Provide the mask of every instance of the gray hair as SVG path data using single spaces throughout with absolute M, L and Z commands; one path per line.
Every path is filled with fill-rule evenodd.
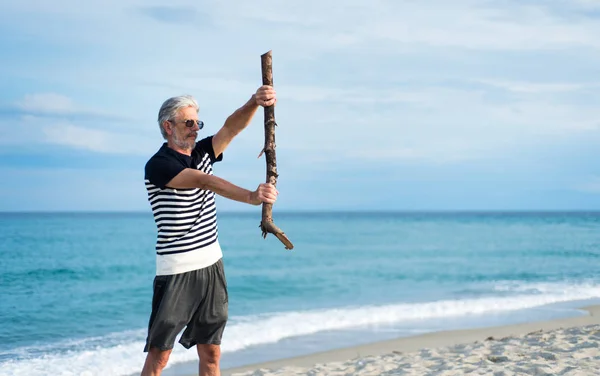
M 191 107 L 195 108 L 197 113 L 199 110 L 199 106 L 197 102 L 192 95 L 182 95 L 180 96 L 172 97 L 166 100 L 162 105 L 159 111 L 158 116 L 158 122 L 160 130 L 162 135 L 165 140 L 167 139 L 167 134 L 163 126 L 164 121 L 172 120 L 176 116 L 181 108 Z

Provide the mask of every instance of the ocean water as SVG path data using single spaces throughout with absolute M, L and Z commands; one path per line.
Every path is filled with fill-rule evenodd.
M 583 314 L 574 308 L 600 302 L 600 213 L 279 213 L 275 210 L 275 221 L 293 241 L 296 249 L 287 252 L 275 237 L 261 238 L 259 229 L 260 211 L 249 213 L 222 213 L 218 215 L 220 239 L 230 294 L 230 319 L 223 338 L 223 367 L 227 367 L 437 330 L 464 328 L 555 318 Z M 0 375 L 132 375 L 140 372 L 144 359 L 143 347 L 150 307 L 154 266 L 155 225 L 149 213 L 5 213 L 0 215 Z M 165 375 L 194 373 L 196 355 L 177 344 Z

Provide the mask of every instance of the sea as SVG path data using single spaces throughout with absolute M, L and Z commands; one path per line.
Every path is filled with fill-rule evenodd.
M 274 210 L 275 223 L 283 229 L 295 246 L 289 251 L 272 234 L 263 239 L 260 232 L 260 208 L 251 212 L 218 214 L 219 233 L 229 291 L 229 320 L 223 338 L 222 368 L 226 368 L 435 331 L 491 326 L 584 315 L 581 307 L 600 303 L 600 212 L 279 212 Z M 143 350 L 151 304 L 152 284 L 154 276 L 156 228 L 151 213 L 0 213 L 0 375 L 78 375 L 139 375 L 145 356 Z M 164 375 L 187 375 L 196 373 L 197 352 L 176 345 Z

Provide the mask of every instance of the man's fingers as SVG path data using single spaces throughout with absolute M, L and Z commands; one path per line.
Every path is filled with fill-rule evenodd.
M 256 100 L 257 104 L 266 107 L 273 106 L 276 102 L 276 93 L 275 89 L 271 86 L 267 85 L 263 85 L 257 90 L 256 95 Z
M 273 89 L 267 89 L 265 90 L 259 89 L 259 91 L 257 91 L 256 96 L 259 99 L 264 100 L 268 100 L 276 97 L 276 91 Z
M 277 192 L 279 192 L 278 191 L 275 186 L 271 183 L 261 183 L 259 188 L 261 188 L 267 190 L 273 190 Z
M 262 185 L 261 186 L 259 190 L 259 197 L 261 201 L 268 203 L 273 203 L 275 202 L 277 198 L 278 192 L 272 184 L 266 183 Z
M 277 193 L 273 191 L 266 191 L 262 192 L 262 194 L 263 197 L 275 198 L 277 197 Z
M 276 198 L 274 197 L 263 196 L 259 199 L 263 202 L 270 203 L 274 203 L 276 200 Z
M 257 90 L 260 92 L 275 92 L 275 89 L 271 86 L 267 85 L 263 85 Z
M 274 105 L 276 101 L 274 100 L 264 100 L 258 99 L 257 102 L 257 104 L 262 106 L 264 107 L 268 107 Z
M 274 96 L 258 96 L 257 99 L 259 101 L 272 101 L 276 99 Z

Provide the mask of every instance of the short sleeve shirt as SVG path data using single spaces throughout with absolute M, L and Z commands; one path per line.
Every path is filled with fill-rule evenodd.
M 222 160 L 223 155 L 215 156 L 212 144 L 212 135 L 197 142 L 190 156 L 178 152 L 172 149 L 165 143 L 148 161 L 145 166 L 145 183 L 149 201 L 158 231 L 156 245 L 156 275 L 176 274 L 194 270 L 209 266 L 216 262 L 223 256 L 218 241 L 218 233 L 216 209 L 214 192 L 198 188 L 184 189 L 169 188 L 168 183 L 186 168 L 197 169 L 209 175 L 213 175 L 213 164 Z

